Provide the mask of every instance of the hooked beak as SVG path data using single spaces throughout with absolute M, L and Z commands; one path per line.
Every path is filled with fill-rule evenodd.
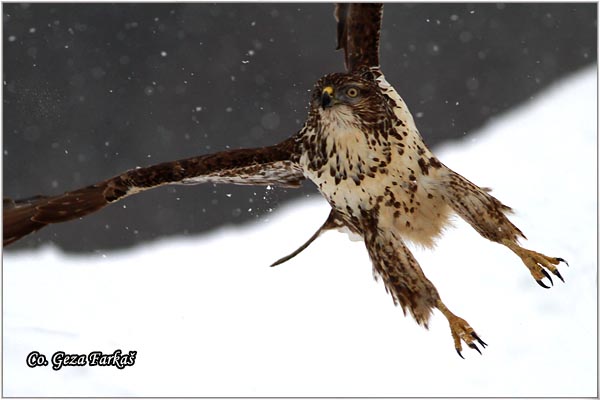
M 323 89 L 321 100 L 321 107 L 324 109 L 332 107 L 334 103 L 334 100 L 332 96 L 333 92 L 333 88 L 329 86 L 327 86 L 327 87 Z

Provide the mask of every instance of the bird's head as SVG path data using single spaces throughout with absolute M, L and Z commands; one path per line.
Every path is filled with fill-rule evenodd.
M 374 79 L 355 74 L 339 73 L 327 74 L 317 81 L 313 90 L 310 107 L 312 115 L 326 123 L 347 124 L 357 125 L 368 121 L 375 116 L 380 116 L 385 106 L 385 101 L 380 89 Z

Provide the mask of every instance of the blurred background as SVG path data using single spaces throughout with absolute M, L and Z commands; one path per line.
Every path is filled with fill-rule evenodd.
M 21 198 L 41 194 L 56 194 L 91 184 L 132 168 L 232 148 L 264 146 L 282 141 L 300 129 L 307 113 L 308 92 L 319 76 L 344 69 L 342 53 L 336 52 L 333 4 L 34 4 L 3 3 L 3 196 Z M 535 97 L 541 89 L 565 75 L 597 62 L 597 7 L 596 3 L 541 4 L 385 4 L 381 43 L 381 62 L 383 71 L 408 104 L 426 142 L 431 146 L 464 137 L 502 112 Z M 87 253 L 126 247 L 172 235 L 190 235 L 230 224 L 253 222 L 291 198 L 319 196 L 310 181 L 300 189 L 201 185 L 160 188 L 128 199 L 84 219 L 46 228 L 10 246 L 9 251 L 53 243 L 66 251 Z

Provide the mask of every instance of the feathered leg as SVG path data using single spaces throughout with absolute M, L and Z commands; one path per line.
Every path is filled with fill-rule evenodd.
M 373 264 L 375 275 L 382 278 L 387 292 L 391 294 L 395 304 L 401 306 L 405 314 L 407 309 L 419 324 L 426 328 L 433 308 L 438 308 L 448 320 L 457 353 L 462 357 L 462 342 L 481 353 L 475 342 L 479 343 L 483 347 L 487 346 L 465 320 L 452 313 L 443 303 L 435 287 L 424 274 L 418 263 L 402 240 L 389 231 L 385 232 L 376 228 L 365 230 L 364 240 Z
M 485 190 L 479 187 L 460 175 L 447 168 L 442 185 L 442 194 L 449 205 L 482 236 L 490 240 L 504 245 L 520 257 L 538 284 L 545 288 L 549 288 L 543 281 L 544 277 L 548 278 L 552 285 L 552 279 L 545 269 L 551 272 L 564 282 L 564 280 L 556 267 L 560 262 L 567 262 L 561 258 L 555 257 L 549 257 L 537 252 L 523 248 L 517 243 L 520 237 L 525 238 L 522 232 L 507 218 L 506 214 L 511 212 L 510 208 L 491 195 Z

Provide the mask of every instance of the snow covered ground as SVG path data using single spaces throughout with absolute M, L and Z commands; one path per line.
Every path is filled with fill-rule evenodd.
M 498 119 L 464 141 L 435 149 L 440 160 L 478 184 L 494 188 L 494 194 L 517 211 L 512 219 L 528 237 L 526 247 L 567 259 L 571 267 L 560 266 L 566 285 L 556 279 L 552 290 L 540 289 L 519 259 L 506 249 L 483 239 L 458 218 L 433 252 L 415 248 L 415 255 L 448 306 L 468 321 L 489 345 L 482 356 L 466 348 L 464 361 L 456 355 L 445 318 L 437 311 L 427 332 L 393 305 L 382 284 L 373 282 L 370 262 L 362 242 L 350 242 L 345 234 L 328 232 L 294 260 L 272 269 L 267 265 L 305 241 L 326 218 L 329 208 L 324 200 L 303 201 L 283 207 L 258 223 L 224 229 L 210 235 L 166 240 L 129 251 L 82 257 L 67 255 L 52 247 L 4 255 L 3 292 L 3 396 L 545 396 L 597 396 L 597 69 L 590 67 L 554 86 L 523 106 Z M 34 349 L 50 357 L 57 351 L 84 354 L 94 351 L 109 352 L 137 350 L 136 364 L 121 370 L 114 367 L 67 367 L 55 372 L 51 367 L 27 368 L 26 357 Z

